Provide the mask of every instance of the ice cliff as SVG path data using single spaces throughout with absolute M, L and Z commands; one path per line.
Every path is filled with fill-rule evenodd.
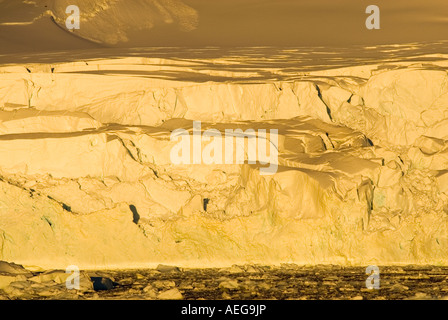
M 431 60 L 426 56 L 398 62 L 377 61 L 364 64 L 299 72 L 277 67 L 281 57 L 265 61 L 268 71 L 254 68 L 242 58 L 223 59 L 198 57 L 186 60 L 141 56 L 137 56 L 52 63 L 24 63 L 2 64 L 0 70 L 0 259 L 31 266 L 55 269 L 77 264 L 80 268 L 127 268 L 153 266 L 161 263 L 188 266 L 219 266 L 240 263 L 274 264 L 278 263 L 364 265 L 379 264 L 448 264 L 448 76 L 446 55 Z M 172 165 L 170 133 L 177 128 L 192 131 L 192 120 L 202 121 L 202 130 L 213 128 L 223 131 L 228 128 L 278 129 L 279 138 L 278 172 L 270 176 L 261 176 L 257 164 L 215 165 Z M 244 67 L 229 70 L 230 63 Z

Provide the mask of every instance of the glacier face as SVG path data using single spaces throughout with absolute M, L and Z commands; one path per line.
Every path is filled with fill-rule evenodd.
M 70 264 L 84 268 L 127 268 L 152 266 L 162 263 L 196 267 L 251 263 L 272 264 L 291 262 L 302 264 L 332 263 L 346 265 L 395 264 L 448 264 L 448 131 L 447 126 L 448 80 L 446 56 L 427 55 L 390 62 L 380 60 L 337 67 L 309 68 L 303 72 L 280 67 L 283 57 L 265 59 L 263 71 L 258 64 L 252 66 L 241 51 L 239 57 L 148 58 L 142 51 L 139 56 L 54 63 L 26 63 L 2 64 L 0 70 L 0 259 L 43 268 L 64 268 Z M 169 154 L 175 144 L 170 138 L 171 131 L 182 128 L 191 133 L 193 120 L 202 121 L 202 129 L 278 129 L 278 172 L 264 177 L 256 164 L 206 165 L 172 165 Z

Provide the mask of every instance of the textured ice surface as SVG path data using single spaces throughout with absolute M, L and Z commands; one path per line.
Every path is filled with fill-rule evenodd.
M 328 58 L 320 65 L 307 59 L 314 58 L 310 49 L 275 50 L 267 48 L 240 49 L 236 52 L 209 52 L 145 50 L 109 59 L 89 58 L 49 64 L 40 55 L 33 58 L 40 63 L 3 63 L 0 71 L 0 259 L 41 268 L 64 268 L 72 264 L 84 268 L 126 268 L 149 267 L 162 263 L 190 267 L 212 267 L 247 263 L 274 264 L 289 262 L 304 264 L 332 263 L 345 265 L 394 264 L 448 264 L 448 259 L 448 119 L 448 81 L 446 56 L 417 54 L 415 48 L 398 47 L 405 53 L 407 48 L 413 55 L 398 54 L 393 58 L 352 57 L 343 62 Z M 277 129 L 279 134 L 279 169 L 273 176 L 260 175 L 259 166 L 247 164 L 221 165 L 173 165 L 170 160 L 172 130 L 183 128 L 191 132 L 193 120 L 202 121 L 202 129 Z M 322 50 L 315 55 L 325 56 Z

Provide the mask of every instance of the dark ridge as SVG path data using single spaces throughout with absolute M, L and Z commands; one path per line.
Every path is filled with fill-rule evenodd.
M 207 211 L 207 206 L 210 200 L 209 198 L 204 198 L 203 201 L 203 207 L 204 211 Z
M 140 215 L 139 215 L 137 210 L 135 206 L 133 205 L 129 205 L 129 207 L 133 215 L 133 223 L 138 224 L 138 223 L 140 219 Z

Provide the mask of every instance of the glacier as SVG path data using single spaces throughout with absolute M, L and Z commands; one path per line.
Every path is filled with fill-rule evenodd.
M 448 55 L 416 52 L 415 44 L 398 48 L 412 53 L 391 59 L 363 57 L 340 62 L 329 59 L 318 65 L 305 59 L 313 56 L 312 50 L 302 49 L 245 48 L 234 51 L 170 49 L 111 50 L 111 58 L 93 56 L 77 59 L 59 52 L 60 62 L 48 62 L 43 55 L 32 56 L 28 62 L 0 60 L 0 259 L 21 264 L 29 268 L 65 268 L 72 264 L 84 269 L 140 268 L 153 267 L 161 263 L 190 267 L 213 267 L 237 264 L 269 264 L 292 263 L 307 265 L 324 264 L 357 265 L 448 264 Z M 180 128 L 193 132 L 193 121 L 202 121 L 202 129 L 278 129 L 278 171 L 272 175 L 261 175 L 258 164 L 173 165 L 169 154 L 175 143 L 169 139 L 171 132 Z M 379 52 L 395 52 L 396 48 L 378 47 Z M 320 49 L 314 56 L 325 57 L 325 51 Z

